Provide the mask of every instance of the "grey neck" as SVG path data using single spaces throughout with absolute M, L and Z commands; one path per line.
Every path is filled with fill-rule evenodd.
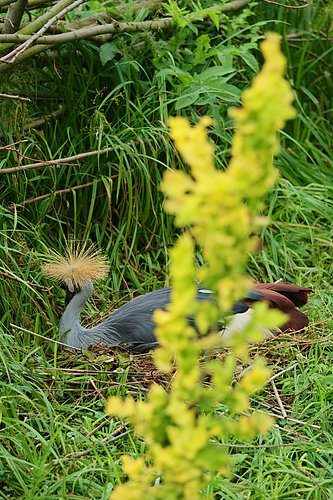
M 80 321 L 80 315 L 83 308 L 85 304 L 92 294 L 93 290 L 93 285 L 90 280 L 85 286 L 81 288 L 79 292 L 75 294 L 67 306 L 60 320 L 59 325 L 59 333 L 63 335 L 66 334 L 63 338 L 64 342 L 74 346 L 78 343 L 76 337 L 79 337 L 81 333 L 86 330 L 81 326 Z

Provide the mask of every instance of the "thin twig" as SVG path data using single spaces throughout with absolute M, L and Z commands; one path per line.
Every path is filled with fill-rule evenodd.
M 8 145 L 4 146 L 0 146 L 0 151 L 3 150 L 11 150 L 12 147 L 16 145 L 22 143 L 28 142 L 28 140 L 26 139 L 24 140 L 17 141 Z M 1 173 L 1 169 L 0 171 Z
M 6 272 L 0 270 L 0 275 L 15 281 L 19 282 L 23 284 L 26 284 L 34 288 L 37 288 L 45 292 L 50 292 L 53 288 L 53 286 L 49 287 L 44 286 L 34 283 L 28 282 L 30 281 L 25 281 L 21 279 Z
M 109 439 L 105 438 L 99 443 L 94 443 L 93 445 L 94 447 L 107 444 L 110 444 L 120 439 L 121 439 L 127 435 L 132 431 L 128 430 L 116 436 Z M 79 458 L 87 455 L 91 453 L 92 449 L 88 449 L 81 452 L 72 453 L 65 456 L 64 458 Z
M 289 421 L 306 426 L 319 430 L 321 429 L 321 427 L 315 424 L 311 424 L 288 416 L 284 417 L 283 415 L 279 415 L 271 412 L 267 412 L 269 415 L 274 417 L 275 418 L 281 419 Z
M 102 400 L 105 399 L 105 398 L 96 385 L 92 378 L 89 378 L 89 381 Z
M 277 389 L 274 381 L 272 380 L 271 379 L 271 384 L 273 388 L 274 393 L 278 404 L 281 410 L 281 412 L 284 418 L 286 418 L 288 417 L 287 412 L 286 412 L 282 402 L 281 398 Z
M 74 347 L 69 345 L 41 335 L 11 323 L 10 324 L 11 327 L 23 332 L 28 333 L 32 335 L 43 339 L 44 340 L 69 348 L 72 350 L 76 350 L 77 351 L 82 352 L 82 349 L 80 348 Z
M 8 94 L 0 93 L 0 97 L 5 98 L 16 99 L 24 101 L 29 101 L 30 103 L 31 99 L 30 98 L 18 96 L 19 95 L 12 95 Z
M 61 115 L 65 111 L 65 107 L 60 105 L 59 109 L 56 110 L 46 115 L 42 118 L 38 118 L 24 124 L 22 128 L 22 131 L 31 130 L 29 129 L 40 127 L 40 126 L 45 124 Z M 5 132 L 1 130 L 0 134 L 0 138 L 5 136 Z M 22 156 L 25 158 L 19 151 L 16 151 L 17 154 Z M 29 100 L 30 102 L 30 99 L 24 98 L 20 98 L 23 100 Z M 22 142 L 27 142 L 25 141 L 19 141 Z M 30 160 L 32 160 L 31 157 Z M 19 96 L 14 96 L 17 97 Z
M 94 433 L 101 429 L 104 425 L 108 424 L 113 417 L 111 416 L 109 416 L 104 420 L 87 434 L 88 437 L 92 436 Z M 120 431 L 124 426 L 122 424 Z M 115 434 L 115 431 L 114 432 Z
M 309 4 L 308 3 L 303 5 L 297 6 L 293 6 L 280 3 L 273 0 L 264 0 L 264 2 L 273 4 L 290 9 L 301 9 L 309 6 Z
M 101 374 L 116 375 L 125 375 L 143 377 L 149 374 L 146 372 L 133 371 L 133 372 L 125 370 L 119 371 L 118 369 L 114 370 L 101 370 L 83 369 L 69 368 L 65 368 L 43 367 L 43 370 L 48 371 L 57 371 L 70 373 L 77 374 L 84 374 L 97 375 Z M 120 386 L 121 384 L 116 383 Z
M 54 193 L 49 193 L 33 198 L 28 199 L 16 204 L 12 204 L 8 206 L 8 208 L 13 210 L 14 209 L 34 203 L 41 201 L 48 198 L 52 196 L 59 196 L 63 194 L 87 188 L 87 187 L 91 187 L 95 182 L 99 183 L 100 181 L 101 180 L 97 180 L 80 185 L 72 187 L 73 188 L 67 188 L 53 192 Z
M 53 160 L 48 160 L 26 165 L 24 165 L 17 167 L 13 167 L 2 169 L 0 169 L 0 174 L 16 173 L 19 172 L 35 168 L 42 168 L 42 167 L 62 164 L 88 157 L 101 154 L 105 154 L 109 152 L 116 150 L 110 147 L 111 148 L 106 148 L 102 150 L 98 150 L 92 151 L 87 152 L 64 158 L 57 159 Z
M 75 0 L 73 3 L 67 6 L 55 15 L 48 20 L 34 35 L 30 36 L 28 40 L 21 45 L 10 52 L 1 58 L 0 62 L 5 62 L 7 61 L 14 62 L 17 57 L 28 49 L 30 45 L 31 45 L 41 37 L 53 23 L 60 19 L 69 12 L 83 3 L 86 0 Z
M 291 366 L 277 373 L 271 377 L 269 379 L 270 382 L 281 376 L 283 374 L 291 370 L 296 366 L 297 366 L 298 362 L 296 362 Z
M 60 116 L 64 113 L 65 109 L 65 107 L 60 105 L 59 109 L 56 110 L 47 115 L 42 118 L 38 118 L 27 123 L 23 126 L 23 130 L 30 130 L 30 129 L 39 127 L 44 124 L 49 122 L 49 121 L 54 119 Z
M 259 449 L 270 449 L 279 448 L 290 447 L 290 446 L 294 447 L 298 444 L 303 446 L 304 445 L 309 445 L 313 446 L 313 442 L 303 442 L 303 441 L 294 443 L 296 442 L 294 441 L 289 443 L 275 444 L 254 445 L 246 444 L 228 443 L 224 443 L 213 441 L 216 445 L 230 448 L 234 448 Z

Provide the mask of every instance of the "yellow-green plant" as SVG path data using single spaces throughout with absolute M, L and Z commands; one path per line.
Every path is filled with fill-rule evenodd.
M 206 128 L 211 124 L 210 118 L 204 118 L 194 128 L 182 117 L 170 119 L 171 134 L 177 148 L 190 167 L 190 174 L 177 169 L 165 172 L 162 189 L 166 196 L 165 210 L 175 215 L 175 224 L 186 228 L 171 252 L 172 301 L 167 310 L 156 312 L 157 334 L 161 347 L 153 354 L 157 367 L 164 372 L 175 370 L 169 392 L 158 386 L 153 386 L 146 401 L 122 400 L 116 397 L 109 398 L 106 409 L 108 413 L 130 419 L 137 434 L 142 435 L 147 443 L 146 456 L 137 458 L 123 456 L 123 467 L 130 480 L 125 484 L 117 486 L 110 497 L 114 499 L 196 499 L 204 495 L 204 488 L 213 472 L 229 475 L 233 462 L 224 444 L 232 436 L 245 440 L 268 431 L 272 422 L 266 414 L 249 410 L 249 396 L 264 385 L 269 375 L 263 359 L 257 359 L 237 384 L 233 383 L 237 355 L 247 359 L 248 341 L 260 339 L 262 335 L 255 325 L 262 324 L 269 328 L 281 321 L 281 315 L 266 308 L 264 302 L 257 305 L 253 318 L 245 330 L 229 339 L 234 351 L 222 364 L 220 359 L 213 359 L 204 364 L 204 370 L 210 374 L 210 387 L 204 386 L 200 358 L 203 349 L 223 346 L 223 338 L 213 332 L 206 336 L 209 327 L 228 311 L 234 302 L 244 295 L 249 286 L 249 280 L 243 276 L 248 254 L 255 247 L 255 232 L 266 223 L 265 218 L 259 215 L 264 206 L 264 198 L 278 177 L 271 160 L 278 149 L 277 130 L 296 114 L 291 104 L 293 97 L 290 87 L 283 78 L 285 59 L 280 52 L 278 35 L 270 34 L 262 45 L 265 64 L 251 87 L 243 93 L 243 106 L 239 109 L 231 109 L 231 116 L 236 120 L 230 167 L 224 172 L 214 168 L 214 145 L 208 140 Z M 196 300 L 196 280 L 216 291 L 216 302 L 207 301 L 199 306 Z M 201 250 L 205 264 L 198 269 L 194 264 L 194 253 L 196 244 Z M 190 315 L 195 317 L 197 329 L 189 325 L 187 319 Z

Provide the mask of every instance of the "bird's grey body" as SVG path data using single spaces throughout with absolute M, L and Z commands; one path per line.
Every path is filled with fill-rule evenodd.
M 102 322 L 93 328 L 84 328 L 80 323 L 80 314 L 85 304 L 92 294 L 93 290 L 93 285 L 90 280 L 86 285 L 69 294 L 66 308 L 60 320 L 59 331 L 62 336 L 62 342 L 73 347 L 87 349 L 90 345 L 99 344 L 107 346 L 113 346 L 121 344 L 127 344 L 133 353 L 144 353 L 158 346 L 154 332 L 155 326 L 153 319 L 153 312 L 158 309 L 165 309 L 170 302 L 170 296 L 171 288 L 165 288 L 142 295 L 121 306 Z M 281 304 L 288 306 L 291 312 L 291 316 L 295 315 L 299 322 L 299 327 L 304 328 L 307 324 L 307 317 L 295 308 L 295 300 L 305 304 L 302 293 L 305 297 L 310 289 L 299 288 L 294 297 L 290 295 L 290 288 L 285 292 L 281 285 L 259 284 L 260 290 L 250 290 L 245 300 L 238 302 L 233 307 L 233 317 L 227 326 L 223 325 L 222 332 L 226 339 L 230 338 L 236 331 L 240 331 L 251 318 L 251 303 L 258 300 L 266 300 L 265 294 L 277 294 L 277 292 L 272 292 L 271 287 L 280 286 L 279 298 L 280 304 L 276 304 L 277 308 L 282 308 Z M 211 290 L 198 289 L 197 300 L 202 301 L 213 300 Z M 272 336 L 272 332 L 268 330 L 263 330 L 266 338 Z M 283 286 L 298 288 L 293 285 L 285 285 Z M 193 319 L 189 318 L 189 322 L 194 325 Z M 289 298 L 285 297 L 287 292 Z
M 164 309 L 170 302 L 170 296 L 171 288 L 165 288 L 142 295 L 123 305 L 97 326 L 87 329 L 80 324 L 80 315 L 82 308 L 93 292 L 93 286 L 91 281 L 72 296 L 60 320 L 59 329 L 63 342 L 70 346 L 85 349 L 94 344 L 113 346 L 126 343 L 134 353 L 146 352 L 158 346 L 154 332 L 155 324 L 152 318 L 154 311 L 158 309 Z M 212 291 L 199 289 L 197 295 L 197 301 L 204 301 L 211 300 Z M 244 312 L 249 307 L 240 302 L 234 308 L 238 311 Z

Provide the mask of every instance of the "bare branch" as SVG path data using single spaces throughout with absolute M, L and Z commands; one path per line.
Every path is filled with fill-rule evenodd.
M 14 209 L 34 203 L 38 202 L 51 197 L 52 196 L 56 197 L 60 195 L 87 188 L 87 187 L 91 187 L 94 183 L 94 181 L 83 184 L 75 186 L 71 188 L 67 188 L 42 195 L 41 195 L 37 197 L 28 199 L 16 204 L 16 203 L 11 204 L 8 208 L 13 210 Z M 97 183 L 101 181 L 97 180 Z
M 28 142 L 26 138 L 25 140 L 23 140 L 17 141 L 8 145 L 2 146 L 0 146 L 0 151 L 5 150 L 13 150 L 14 146 L 15 146 L 22 143 Z M 16 151 L 15 149 L 14 151 Z
M 18 167 L 13 167 L 2 169 L 0 170 L 0 174 L 16 173 L 19 172 L 35 168 L 41 168 L 47 166 L 57 165 L 71 162 L 80 159 L 96 155 L 103 154 L 113 151 L 116 148 L 105 148 L 107 149 L 91 151 L 84 153 L 65 158 L 58 159 L 40 162 L 27 165 L 22 165 Z
M 56 16 L 60 12 L 64 9 L 72 4 L 74 0 L 60 0 L 56 4 L 49 9 L 46 13 L 40 16 L 36 19 L 23 28 L 17 33 L 22 34 L 26 34 L 31 35 L 41 29 L 48 21 Z M 0 48 L 1 51 L 4 51 L 12 47 L 13 44 L 3 44 Z
M 25 9 L 28 0 L 17 0 L 10 5 L 7 12 L 6 19 L 2 32 L 3 34 L 7 34 L 14 33 L 19 29 L 20 25 Z
M 19 95 L 13 95 L 0 93 L 0 98 L 4 98 L 15 99 L 25 101 L 29 101 L 30 103 L 31 99 L 30 98 L 18 96 Z
M 251 0 L 235 0 L 220 6 L 219 5 L 211 8 L 214 10 L 217 10 L 222 12 L 223 13 L 231 12 L 239 10 L 249 4 Z
M 294 6 L 283 4 L 282 3 L 271 0 L 264 0 L 264 2 L 274 4 L 280 7 L 282 7 L 290 9 L 301 9 L 309 6 L 309 4 L 308 3 L 298 6 Z
M 286 418 L 288 417 L 287 413 L 285 409 L 279 393 L 273 380 L 271 380 L 271 384 L 273 388 L 274 393 L 276 398 L 282 414 L 284 418 Z
M 16 48 L 10 52 L 0 59 L 1 62 L 9 61 L 13 61 L 22 53 L 27 50 L 29 46 L 33 44 L 34 41 L 38 40 L 47 30 L 54 22 L 62 18 L 64 15 L 83 3 L 86 0 L 75 0 L 72 4 L 67 6 L 51 18 L 32 36 L 25 42 L 20 46 Z M 17 0 L 20 1 L 26 1 L 24 0 Z
M 37 55 L 38 54 L 42 52 L 45 52 L 50 47 L 47 45 L 38 45 L 31 47 L 17 57 L 13 63 L 10 63 L 6 61 L 5 63 L 0 63 L 0 72 L 4 71 L 9 68 L 7 66 L 12 65 L 20 63 L 27 59 Z M 10 44 L 11 46 L 14 44 Z M 1 44 L 0 47 L 1 49 Z
M 49 45 L 72 42 L 76 40 L 89 38 L 101 35 L 110 34 L 114 35 L 129 32 L 144 31 L 148 30 L 153 31 L 170 28 L 173 24 L 173 19 L 169 17 L 140 22 L 128 22 L 122 23 L 114 22 L 110 24 L 98 25 L 80 28 L 73 31 L 59 34 L 58 35 L 36 36 L 39 32 L 34 35 L 34 41 L 38 44 L 44 44 Z M 248 4 L 251 0 L 234 0 L 234 1 L 223 5 L 213 7 L 212 10 L 217 10 L 222 13 L 226 12 L 230 12 L 241 8 Z M 27 35 L 16 34 L 11 36 L 0 35 L 0 42 L 23 43 L 28 41 L 32 38 Z M 0 60 L 3 62 L 9 58 L 10 54 L 8 54 Z M 96 16 L 93 21 L 96 22 Z M 80 2 L 83 0 L 76 0 Z
M 29 122 L 22 126 L 23 130 L 23 131 L 28 130 L 32 128 L 36 128 L 42 125 L 59 116 L 63 113 L 65 108 L 62 105 L 59 109 L 52 112 L 48 115 L 44 116 L 43 118 L 39 118 Z M 31 101 L 31 99 L 27 98 L 21 98 L 18 96 L 9 96 L 7 97 L 16 98 L 25 101 Z M 1 131 L 0 132 L 0 138 L 5 136 L 5 132 Z M 6 94 L 0 94 L 0 98 L 2 95 L 6 97 Z
M 51 45 L 71 42 L 76 40 L 89 38 L 100 35 L 109 34 L 118 34 L 126 32 L 132 32 L 149 30 L 154 31 L 167 28 L 173 25 L 173 21 L 171 17 L 168 17 L 153 21 L 115 23 L 95 26 L 86 28 L 82 28 L 74 31 L 55 35 L 49 35 L 40 37 L 36 42 L 38 44 L 42 44 Z M 13 35 L 0 35 L 0 43 L 9 41 L 14 43 L 21 42 L 25 42 L 31 40 L 31 35 L 26 35 L 15 34 Z M 13 52 L 0 59 L 3 63 Z
M 60 0 L 57 4 L 50 8 L 49 11 L 24 27 L 14 35 L 4 34 L 0 36 L 0 51 L 5 51 L 18 43 L 22 43 L 21 47 L 17 47 L 0 59 L 0 71 L 6 70 L 9 64 L 18 63 L 39 53 L 47 50 L 48 46 L 58 44 L 70 42 L 77 40 L 103 36 L 103 40 L 125 32 L 147 31 L 145 30 L 155 31 L 169 28 L 174 24 L 173 19 L 168 17 L 142 22 L 131 22 L 119 23 L 115 22 L 103 25 L 84 27 L 68 32 L 62 33 L 55 35 L 42 36 L 51 26 L 54 22 L 65 15 L 65 13 L 82 3 L 85 0 Z M 216 5 L 211 9 L 222 13 L 226 13 L 238 10 L 250 3 L 250 0 L 235 0 L 222 5 Z M 156 8 L 158 2 L 154 1 L 150 2 L 145 1 L 140 3 L 140 7 Z M 98 22 L 98 17 L 94 16 L 92 23 Z M 8 3 L 8 0 L 0 0 L 0 7 L 4 1 Z M 105 13 L 101 13 L 100 16 L 105 19 Z M 41 2 L 45 0 L 32 0 Z M 202 17 L 208 17 L 207 13 Z M 29 47 L 34 43 L 34 47 Z M 68 30 L 70 25 L 67 25 Z
M 4 7 L 11 4 L 12 3 L 13 3 L 17 0 L 0 0 L 0 7 Z

